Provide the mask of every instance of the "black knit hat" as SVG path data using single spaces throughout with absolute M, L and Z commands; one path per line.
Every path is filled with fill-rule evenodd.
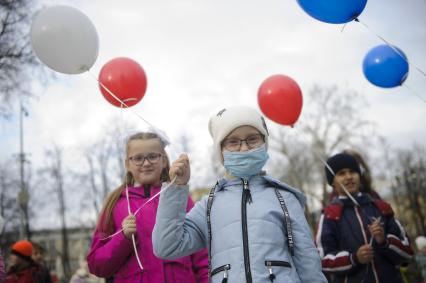
M 351 169 L 361 175 L 361 171 L 358 163 L 356 159 L 351 155 L 344 153 L 339 153 L 329 158 L 327 161 L 328 166 L 332 169 L 334 173 L 330 172 L 330 171 L 326 166 L 325 169 L 327 180 L 329 185 L 332 185 L 334 177 L 335 173 L 336 174 L 341 170 L 347 168 Z

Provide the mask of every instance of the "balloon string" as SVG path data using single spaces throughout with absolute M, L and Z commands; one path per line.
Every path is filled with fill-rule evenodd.
M 312 150 L 312 151 L 315 157 L 323 163 L 326 168 L 333 176 L 333 177 L 336 176 L 334 171 L 333 170 L 323 158 L 313 149 Z M 338 183 L 342 188 L 344 192 L 348 197 L 356 206 L 360 207 L 359 203 L 356 201 L 343 184 L 337 180 L 336 180 Z M 306 137 L 305 138 L 303 134 L 301 134 L 297 128 L 293 126 L 292 129 L 293 129 L 300 134 L 298 136 L 302 137 L 306 145 L 309 144 Z
M 425 103 L 426 103 L 426 99 L 425 99 L 412 89 L 411 88 L 406 85 L 408 84 L 403 84 L 403 86 L 407 88 L 409 90 L 421 100 Z
M 160 194 L 166 190 L 173 184 L 174 184 L 175 181 L 177 177 L 175 176 L 171 182 L 163 189 L 161 190 L 152 197 L 135 211 L 134 215 L 137 215 L 141 209 L 154 199 L 156 196 Z
M 138 264 L 141 270 L 144 270 L 140 259 L 139 256 L 136 244 L 135 236 L 136 235 L 132 234 L 132 239 L 133 247 Z M 127 182 L 126 183 L 126 196 L 128 209 L 128 213 L 129 215 L 133 214 L 131 212 L 129 196 Z
M 86 69 L 87 73 L 98 82 L 100 86 L 104 88 L 111 96 L 121 104 L 121 107 L 123 107 L 123 104 L 126 108 L 130 108 L 129 107 L 124 101 L 119 98 L 111 91 L 101 82 L 98 79 L 95 75 L 90 72 L 90 70 Z M 142 120 L 147 124 L 152 127 L 155 128 L 154 126 L 141 116 L 138 114 L 132 109 L 130 109 L 131 112 Z
M 136 216 L 145 205 L 150 202 L 156 197 L 168 189 L 173 185 L 176 180 L 176 175 L 172 180 L 165 188 L 160 190 L 160 192 L 159 192 L 153 196 L 151 198 L 135 211 L 134 215 Z M 112 234 L 107 237 L 101 239 L 101 241 L 106 240 L 112 238 L 117 235 L 123 231 L 123 229 L 121 229 L 119 230 L 113 234 Z
M 144 270 L 143 266 L 141 262 L 137 248 L 135 236 L 134 234 L 131 235 L 133 248 L 140 270 Z M 125 187 L 126 192 L 126 196 L 128 212 L 128 215 L 132 215 L 131 210 L 129 197 L 128 188 L 127 177 L 126 179 L 126 189 Z M 124 116 L 123 109 L 124 103 L 122 102 L 121 101 L 120 106 L 121 122 L 124 128 Z M 123 140 L 123 135 L 124 133 L 123 128 L 120 128 L 120 132 L 121 140 Z
M 425 72 L 417 66 L 414 64 L 409 62 L 405 56 L 403 56 L 399 50 L 392 45 L 385 39 L 381 36 L 375 32 L 368 26 L 357 18 L 356 18 L 353 20 L 360 23 L 377 37 L 390 47 L 399 55 L 411 66 L 413 67 L 420 73 L 424 76 L 426 77 L 426 72 Z
M 426 76 L 426 73 L 418 67 L 412 63 L 410 63 L 406 57 L 394 46 L 381 36 L 376 33 L 368 26 L 363 22 L 362 22 L 357 18 L 356 18 L 353 20 L 360 23 L 377 37 L 381 40 L 391 48 L 408 64 L 413 67 L 420 73 L 424 76 Z M 426 100 L 413 90 L 410 88 L 404 83 L 401 85 L 403 85 L 408 89 L 423 102 L 426 103 Z

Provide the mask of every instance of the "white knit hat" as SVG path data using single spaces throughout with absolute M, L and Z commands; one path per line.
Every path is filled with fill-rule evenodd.
M 416 246 L 418 250 L 420 250 L 424 248 L 425 246 L 426 248 L 426 237 L 424 236 L 418 236 L 415 240 Z
M 265 138 L 265 142 L 266 148 L 268 145 L 268 139 L 269 133 L 264 119 L 259 113 L 259 112 L 252 108 L 244 106 L 232 106 L 224 109 L 220 111 L 215 115 L 210 118 L 209 125 L 209 132 L 213 139 L 214 145 L 215 154 L 219 155 L 219 160 L 222 160 L 221 147 L 221 143 L 224 139 L 227 136 L 235 129 L 241 126 L 251 126 L 257 129 Z

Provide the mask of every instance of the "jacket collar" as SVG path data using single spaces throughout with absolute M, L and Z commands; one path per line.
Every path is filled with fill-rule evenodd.
M 230 178 L 228 178 L 228 176 L 218 180 L 216 191 L 220 191 L 228 187 L 237 186 L 243 185 L 242 184 L 242 178 L 238 178 L 234 177 Z M 250 188 L 252 188 L 252 185 L 256 186 L 265 182 L 264 177 L 263 179 L 264 174 L 260 174 L 258 175 L 252 176 L 246 179 L 249 183 Z
M 127 188 L 129 193 L 129 198 L 133 197 L 140 198 L 146 198 L 145 194 L 144 193 L 144 186 L 142 185 L 138 185 L 130 187 Z M 161 190 L 161 186 L 150 186 L 151 196 Z M 126 197 L 126 189 L 123 189 L 122 193 L 121 191 L 121 197 L 127 198 Z
M 372 200 L 370 196 L 367 194 L 360 192 L 358 192 L 357 195 L 353 196 L 357 202 L 361 205 L 364 204 L 371 203 Z M 340 203 L 344 205 L 345 206 L 354 206 L 354 204 L 350 198 L 346 196 L 339 196 L 335 198 L 334 198 L 332 202 L 333 203 Z
M 263 171 L 261 174 L 253 176 L 248 179 L 249 183 L 250 189 L 255 189 L 260 187 L 262 188 L 266 186 L 270 186 L 293 193 L 300 203 L 303 208 L 306 203 L 306 197 L 299 190 L 292 187 L 270 176 L 265 174 Z M 223 178 L 217 181 L 215 192 L 223 190 L 227 187 L 235 186 L 239 186 L 238 189 L 242 190 L 242 181 L 240 178 L 230 179 Z

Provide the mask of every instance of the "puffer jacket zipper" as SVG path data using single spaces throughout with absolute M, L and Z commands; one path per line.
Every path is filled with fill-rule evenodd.
M 291 264 L 289 262 L 283 261 L 270 260 L 266 260 L 265 262 L 265 266 L 268 268 L 269 276 L 268 276 L 271 283 L 275 282 L 276 276 L 273 271 L 272 267 L 274 266 L 278 266 L 291 268 Z
M 249 250 L 248 236 L 247 219 L 247 202 L 252 202 L 251 193 L 249 188 L 249 184 L 247 179 L 242 179 L 243 183 L 242 204 L 241 203 L 242 223 L 243 248 L 244 257 L 244 261 L 246 280 L 247 283 L 252 283 L 252 278 L 250 265 Z
M 211 277 L 212 277 L 220 272 L 224 272 L 223 276 L 222 283 L 227 283 L 228 279 L 228 272 L 231 268 L 230 264 L 225 264 L 227 265 L 224 265 L 214 269 L 211 273 Z

